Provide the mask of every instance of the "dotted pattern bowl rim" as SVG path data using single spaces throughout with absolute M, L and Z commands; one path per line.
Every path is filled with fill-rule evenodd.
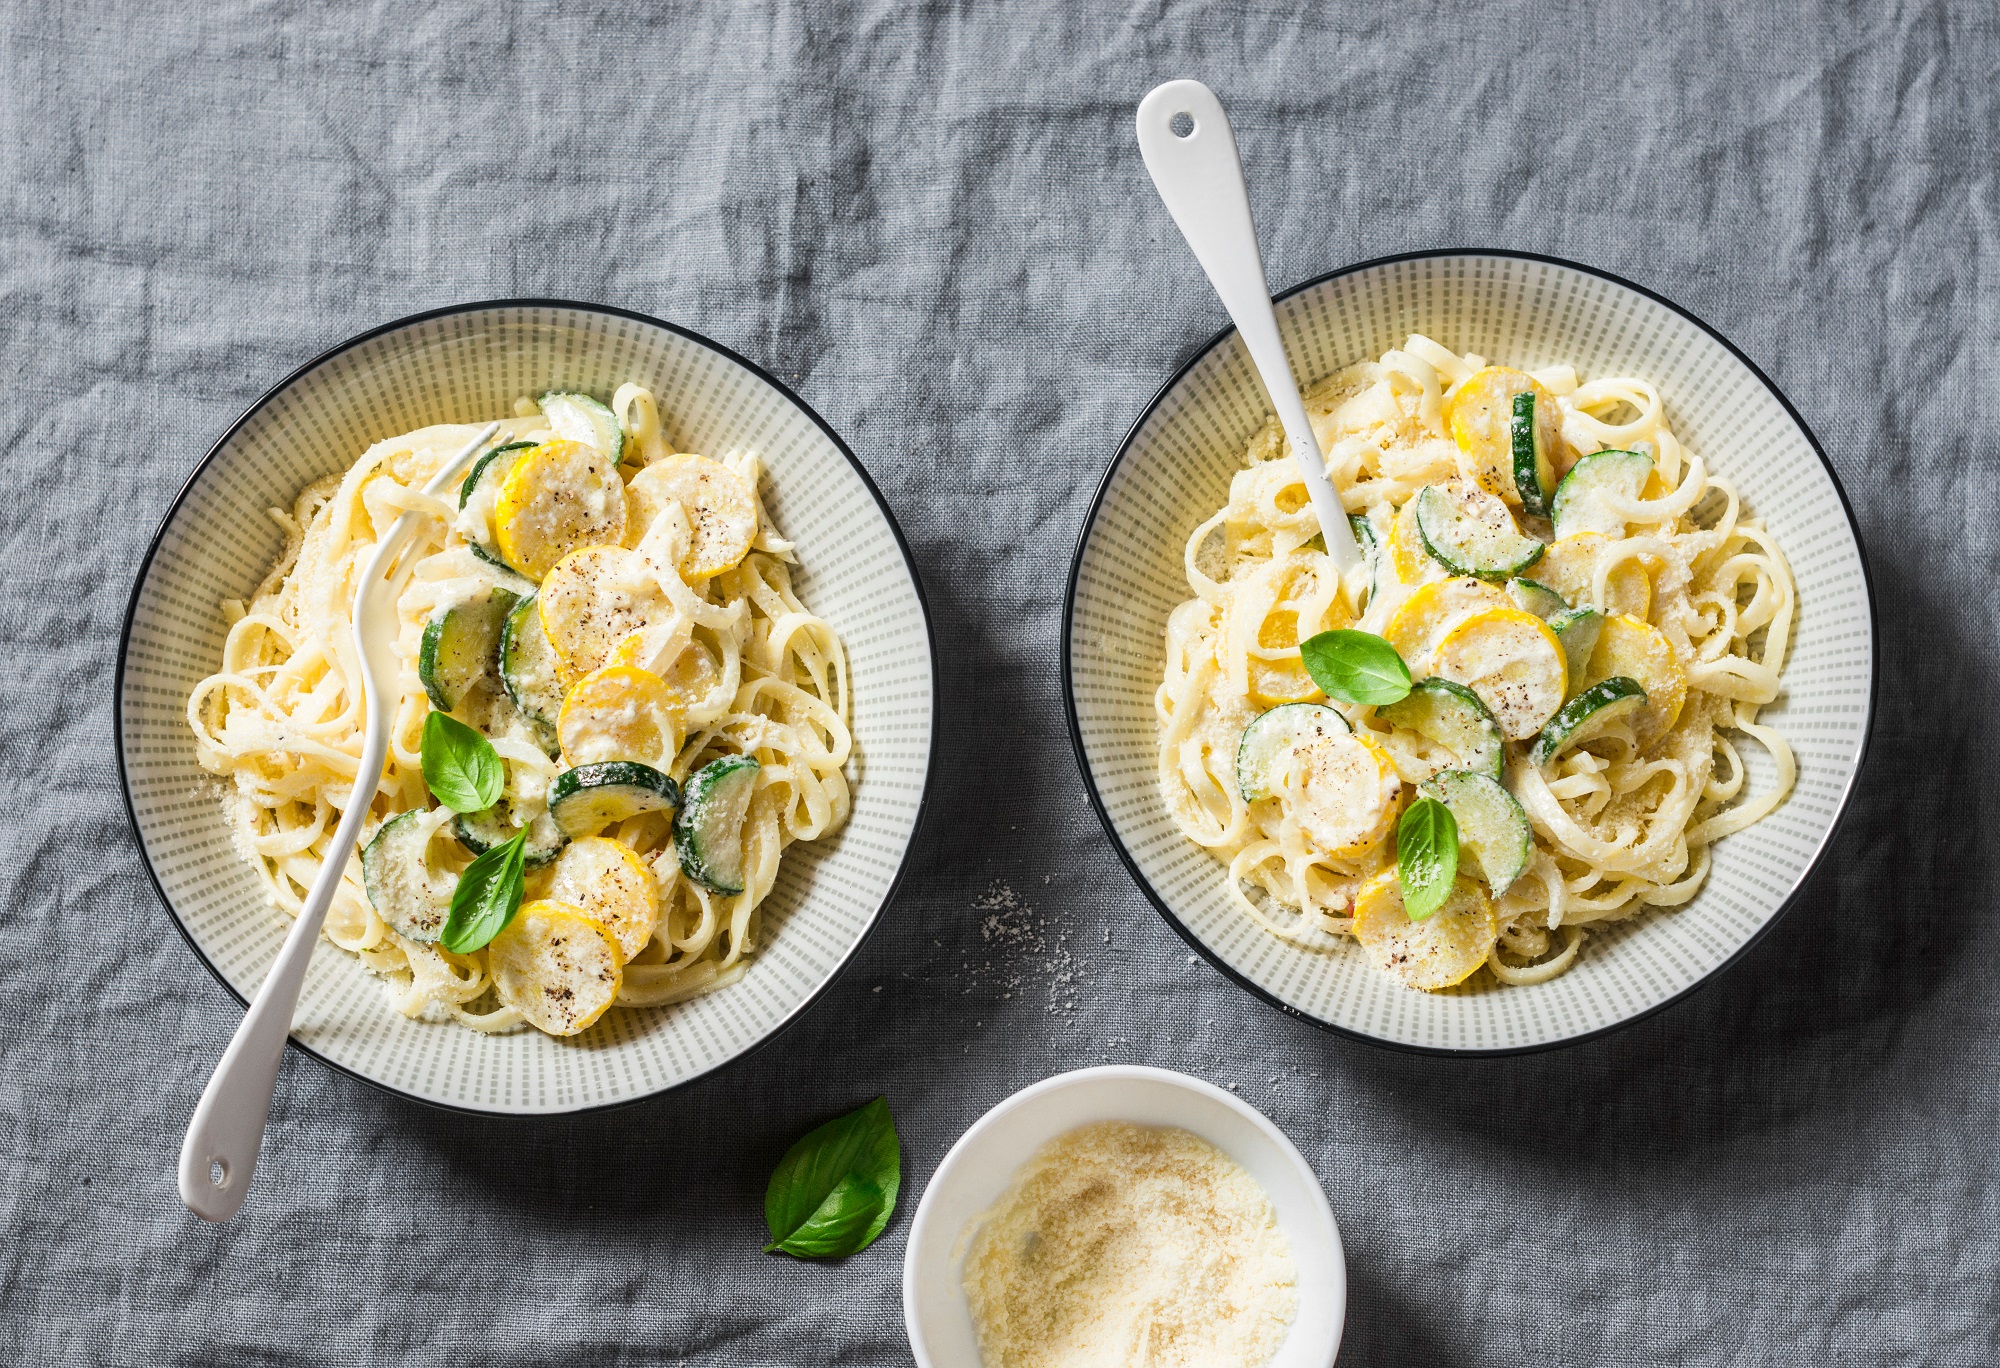
M 191 469 L 161 517 L 136 570 L 122 622 L 112 692 L 113 729 L 121 795 L 133 841 L 160 903 L 197 960 L 234 1000 L 247 1011 L 249 1003 L 206 953 L 168 896 L 144 840 L 126 762 L 123 700 L 130 647 L 141 598 L 164 539 L 209 465 L 251 421 L 297 383 L 344 354 L 400 330 L 464 314 L 507 309 L 567 310 L 626 320 L 661 329 L 718 355 L 771 387 L 818 428 L 847 461 L 874 502 L 905 563 L 921 615 L 927 651 L 931 658 L 931 725 L 926 742 L 923 782 L 909 836 L 877 907 L 841 960 L 790 1013 L 758 1039 L 708 1068 L 648 1092 L 562 1111 L 511 1111 L 459 1105 L 405 1090 L 333 1059 L 290 1036 L 286 1047 L 382 1092 L 446 1112 L 487 1116 L 579 1115 L 621 1109 L 689 1087 L 757 1053 L 798 1023 L 844 974 L 874 934 L 908 874 L 911 853 L 923 832 L 935 769 L 941 702 L 936 633 L 928 597 L 907 537 L 872 476 L 843 437 L 793 389 L 759 364 L 701 333 L 651 315 L 618 306 L 553 297 L 523 296 L 472 301 L 416 312 L 379 324 L 324 350 L 279 379 L 227 427 Z
M 1852 503 L 1816 434 L 1787 396 L 1749 356 L 1706 321 L 1661 294 L 1611 272 L 1565 258 L 1511 249 L 1460 247 L 1406 252 L 1368 259 L 1315 276 L 1274 295 L 1274 306 L 1339 280 L 1407 263 L 1481 258 L 1513 260 L 1570 270 L 1623 288 L 1694 326 L 1727 352 L 1774 399 L 1821 464 L 1838 499 L 1859 563 L 1867 603 L 1870 664 L 1866 709 L 1854 763 L 1825 832 L 1809 860 L 1771 915 L 1726 958 L 1690 985 L 1613 1022 L 1561 1038 L 1489 1048 L 1459 1048 L 1388 1039 L 1316 1016 L 1290 1004 L 1228 963 L 1186 925 L 1144 875 L 1115 824 L 1093 773 L 1080 723 L 1072 646 L 1080 577 L 1103 506 L 1114 479 L 1149 421 L 1179 386 L 1216 351 L 1237 336 L 1234 326 L 1225 327 L 1197 347 L 1162 385 L 1131 424 L 1097 486 L 1077 537 L 1065 590 L 1060 650 L 1063 699 L 1072 748 L 1089 800 L 1122 864 L 1160 917 L 1192 949 L 1231 982 L 1283 1013 L 1329 1032 L 1390 1051 L 1454 1057 L 1499 1057 L 1535 1053 L 1580 1044 L 1617 1032 L 1685 1000 L 1739 963 L 1797 905 L 1846 819 L 1854 790 L 1866 768 L 1879 702 L 1880 640 L 1874 579 Z

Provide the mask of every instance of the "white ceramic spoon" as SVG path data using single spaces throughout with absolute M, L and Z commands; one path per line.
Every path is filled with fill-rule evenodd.
M 1198 80 L 1174 80 L 1156 87 L 1144 98 L 1137 111 L 1137 135 L 1144 162 L 1164 203 L 1208 277 L 1243 340 L 1293 450 L 1327 547 L 1352 603 L 1360 554 L 1341 502 L 1326 476 L 1323 455 L 1306 413 L 1277 325 L 1248 201 L 1247 188 L 1231 126 L 1216 94 Z
M 397 601 L 415 563 L 401 557 L 426 515 L 413 512 L 401 515 L 366 563 L 356 595 L 353 638 L 360 664 L 366 712 L 364 739 L 353 793 L 303 907 L 195 1109 L 184 1142 L 179 1167 L 179 1190 L 186 1207 L 210 1221 L 227 1221 L 240 1209 L 255 1169 L 282 1056 L 303 982 L 327 908 L 340 884 L 384 766 L 395 706 L 400 696 Z M 451 460 L 424 487 L 425 494 L 442 495 L 500 427 L 493 422 Z

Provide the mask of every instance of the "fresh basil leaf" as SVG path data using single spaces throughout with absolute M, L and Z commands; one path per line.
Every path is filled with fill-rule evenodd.
M 840 1258 L 859 1251 L 875 1238 L 869 1228 L 887 1220 L 888 1204 L 880 1187 L 864 1178 L 851 1174 L 843 1178 L 799 1228 L 784 1239 L 766 1246 L 764 1252 L 783 1252 L 799 1258 Z
M 786 1252 L 802 1258 L 840 1257 L 858 1252 L 879 1237 L 894 1210 L 900 1183 L 900 1146 L 886 1099 L 878 1097 L 854 1112 L 812 1130 L 791 1147 L 777 1165 L 767 1188 L 764 1211 L 772 1242 L 765 1252 Z
M 1397 868 L 1406 914 L 1411 921 L 1423 921 L 1440 909 L 1452 890 L 1459 862 L 1458 826 L 1449 808 L 1435 799 L 1423 797 L 1409 805 L 1399 821 L 1397 833 Z
M 422 732 L 421 763 L 427 785 L 442 804 L 456 812 L 469 813 L 485 810 L 499 800 L 504 784 L 504 768 L 489 739 L 471 727 L 442 712 L 432 710 L 428 715 Z
M 518 910 L 524 895 L 525 842 L 527 833 L 524 828 L 514 838 L 481 854 L 461 873 L 439 941 L 447 950 L 465 955 L 486 946 L 505 928 Z
M 1380 636 L 1351 629 L 1342 629 L 1317 634 L 1301 644 L 1301 658 L 1307 671 L 1319 688 L 1332 698 L 1352 703 L 1380 706 L 1398 702 L 1408 694 L 1412 685 L 1408 669 L 1393 646 Z

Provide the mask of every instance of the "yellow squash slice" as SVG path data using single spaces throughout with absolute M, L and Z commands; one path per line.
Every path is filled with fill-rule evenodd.
M 1246 686 L 1251 701 L 1265 707 L 1320 698 L 1320 690 L 1303 665 L 1298 648 L 1302 637 L 1351 625 L 1352 618 L 1322 553 L 1301 550 L 1263 565 L 1241 583 L 1226 612 L 1222 631 L 1230 653 L 1241 649 L 1247 657 Z M 1302 606 L 1312 610 L 1311 621 L 1301 625 L 1299 611 Z
M 1614 676 L 1630 677 L 1646 691 L 1647 706 L 1633 717 L 1633 732 L 1641 747 L 1648 747 L 1672 729 L 1681 712 L 1687 692 L 1687 675 L 1663 632 L 1633 617 L 1623 615 L 1606 617 L 1586 670 L 1585 687 Z
M 1353 734 L 1331 733 L 1317 737 L 1298 752 L 1295 762 L 1302 770 L 1297 787 L 1289 789 L 1297 819 L 1314 848 L 1333 858 L 1352 858 L 1372 849 L 1388 836 L 1399 808 L 1401 781 L 1392 759 L 1382 749 Z
M 1538 447 L 1551 454 L 1561 450 L 1560 411 L 1555 396 L 1526 373 L 1504 367 L 1488 367 L 1472 374 L 1454 390 L 1444 405 L 1444 416 L 1458 450 L 1458 462 L 1461 474 L 1518 509 L 1524 502 L 1515 480 L 1512 434 L 1514 396 L 1526 392 L 1534 393 Z
M 677 612 L 667 618 L 653 620 L 645 627 L 622 638 L 607 657 L 606 665 L 628 665 L 664 676 L 690 644 L 692 637 L 692 622 Z
M 710 651 L 698 643 L 691 643 L 676 659 L 663 676 L 669 696 L 685 714 L 709 701 L 722 678 L 720 669 Z
M 680 503 L 692 532 L 691 546 L 679 570 L 690 583 L 708 579 L 736 566 L 748 552 L 759 528 L 754 495 L 741 478 L 721 463 L 699 455 L 680 454 L 654 462 L 634 476 L 627 491 L 634 512 L 631 535 L 636 545 L 669 502 Z
M 518 1011 L 535 1027 L 553 1036 L 575 1035 L 592 1025 L 615 1000 L 623 978 L 619 944 L 604 924 L 586 915 L 580 908 L 559 901 L 543 900 L 525 904 L 488 947 L 489 968 L 499 1002 Z
M 1305 668 L 1298 652 L 1299 640 L 1297 614 L 1289 609 L 1271 611 L 1257 623 L 1256 647 L 1284 653 L 1275 659 L 1253 654 L 1246 659 L 1249 692 L 1251 700 L 1267 707 L 1285 703 L 1311 700 L 1320 696 L 1320 690 Z
M 565 696 L 556 728 L 564 763 L 573 767 L 615 760 L 634 761 L 662 771 L 669 769 L 682 741 L 682 708 L 674 702 L 663 679 L 647 670 L 613 664 L 595 671 L 578 681 Z
M 1478 883 L 1461 874 L 1443 905 L 1427 919 L 1413 923 L 1407 916 L 1397 875 L 1392 868 L 1365 884 L 1356 897 L 1354 933 L 1375 964 L 1408 987 L 1428 991 L 1450 987 L 1468 978 L 1484 964 L 1498 940 L 1498 920 L 1492 903 Z
M 498 491 L 494 513 L 496 539 L 504 560 L 532 578 L 541 579 L 563 558 L 585 547 L 621 545 L 627 529 L 626 488 L 613 462 L 593 446 L 556 439 L 533 449 L 517 460 Z
M 1597 555 L 1610 542 L 1603 533 L 1585 532 L 1553 542 L 1530 573 L 1535 580 L 1559 592 L 1572 606 L 1596 608 L 1607 615 L 1624 613 L 1644 621 L 1649 615 L 1652 593 L 1651 579 L 1642 564 L 1632 560 L 1622 561 L 1607 580 L 1607 603 L 1597 604 L 1594 580 Z
M 1415 678 L 1420 678 L 1433 671 L 1432 656 L 1439 642 L 1456 622 L 1476 612 L 1513 606 L 1511 600 L 1502 588 L 1468 576 L 1427 583 L 1410 594 L 1385 625 L 1384 636 L 1401 656 Z
M 565 668 L 578 675 L 602 668 L 622 639 L 674 611 L 661 589 L 637 554 L 615 547 L 591 547 L 570 554 L 546 574 L 537 597 L 543 629 Z
M 1541 618 L 1511 606 L 1480 611 L 1459 621 L 1440 642 L 1435 653 L 1435 673 L 1471 689 L 1487 705 L 1508 741 L 1534 738 L 1562 705 L 1567 689 L 1567 659 L 1559 641 Z
M 1425 551 L 1416 520 L 1417 511 L 1415 499 L 1405 503 L 1392 519 L 1386 541 L 1388 559 L 1398 581 L 1408 586 L 1446 578 L 1450 573 Z
M 685 716 L 705 704 L 719 706 L 713 696 L 723 677 L 712 651 L 690 637 L 678 623 L 652 625 L 623 639 L 611 654 L 608 663 L 651 670 L 664 680 L 668 696 Z
M 571 842 L 554 865 L 548 897 L 577 908 L 609 929 L 618 946 L 621 961 L 628 961 L 650 942 L 660 917 L 660 896 L 652 873 L 632 849 L 618 841 L 596 836 Z

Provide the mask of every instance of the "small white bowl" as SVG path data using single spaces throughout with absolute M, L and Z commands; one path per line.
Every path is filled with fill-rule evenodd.
M 1348 1279 L 1342 1246 L 1331 1208 L 1314 1171 L 1291 1141 L 1262 1113 L 1221 1088 L 1173 1071 L 1139 1066 L 1105 1066 L 1061 1074 L 1022 1090 L 993 1108 L 964 1134 L 935 1171 L 913 1218 L 904 1265 L 904 1315 L 912 1349 L 918 1368 L 979 1368 L 981 1358 L 961 1278 L 968 1229 L 1003 1196 L 1019 1166 L 1045 1143 L 1079 1126 L 1109 1120 L 1183 1128 L 1214 1145 L 1247 1171 L 1267 1192 L 1296 1260 L 1300 1301 L 1292 1328 L 1269 1368 L 1324 1368 L 1336 1358 L 1344 1323 Z

